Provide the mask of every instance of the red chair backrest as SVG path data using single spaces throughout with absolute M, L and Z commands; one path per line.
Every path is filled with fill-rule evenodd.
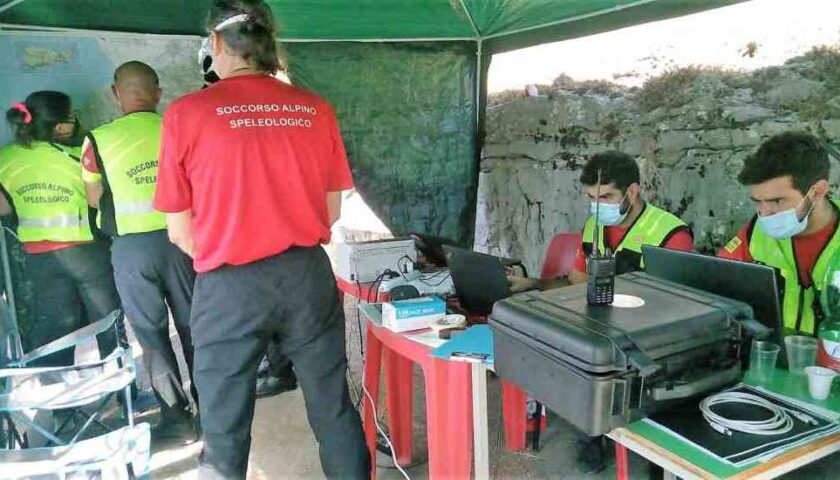
M 561 233 L 554 236 L 550 241 L 543 264 L 541 274 L 541 279 L 551 279 L 566 275 L 571 272 L 574 266 L 574 257 L 582 238 L 580 234 L 565 233 Z

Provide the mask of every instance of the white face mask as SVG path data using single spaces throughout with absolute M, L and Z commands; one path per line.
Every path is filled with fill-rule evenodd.
M 604 226 L 613 226 L 621 224 L 629 213 L 630 207 L 622 214 L 622 207 L 627 196 L 627 193 L 618 204 L 607 203 L 591 202 L 590 208 L 590 212 L 593 217 L 596 217 L 597 223 Z
M 798 206 L 775 214 L 758 217 L 758 224 L 762 231 L 770 237 L 777 240 L 787 239 L 799 234 L 807 228 L 808 220 L 811 213 L 814 207 L 813 201 L 811 206 L 807 212 L 801 220 L 798 217 L 797 212 Z

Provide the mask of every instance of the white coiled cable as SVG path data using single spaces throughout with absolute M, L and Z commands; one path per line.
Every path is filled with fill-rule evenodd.
M 722 434 L 732 435 L 733 430 L 749 434 L 766 436 L 781 435 L 791 431 L 794 424 L 792 416 L 804 422 L 816 425 L 817 423 L 815 419 L 804 413 L 775 404 L 759 396 L 741 392 L 723 392 L 704 399 L 700 404 L 700 409 L 710 427 Z M 753 421 L 728 419 L 714 412 L 711 406 L 732 403 L 750 405 L 764 409 L 772 413 L 772 417 L 764 420 Z

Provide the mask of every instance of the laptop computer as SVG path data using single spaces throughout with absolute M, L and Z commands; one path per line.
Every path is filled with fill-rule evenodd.
M 494 303 L 511 295 L 510 289 L 503 260 L 497 257 L 446 245 L 442 247 L 446 254 L 448 267 L 450 271 L 457 295 L 463 308 L 470 312 L 482 315 L 487 315 L 491 313 Z
M 691 252 L 675 251 L 657 247 L 643 246 L 642 251 L 646 274 L 744 302 L 752 307 L 755 318 L 766 327 L 772 329 L 774 338 L 781 338 L 782 330 L 780 299 L 776 273 L 774 269 L 765 265 L 720 258 Z

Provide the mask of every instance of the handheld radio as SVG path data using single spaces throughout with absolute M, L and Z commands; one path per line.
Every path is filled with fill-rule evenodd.
M 597 306 L 612 305 L 614 298 L 614 288 L 616 269 L 615 257 L 607 247 L 603 253 L 600 250 L 600 242 L 601 238 L 599 220 L 600 200 L 601 172 L 599 169 L 596 191 L 596 205 L 593 247 L 587 262 L 587 300 L 589 305 Z

